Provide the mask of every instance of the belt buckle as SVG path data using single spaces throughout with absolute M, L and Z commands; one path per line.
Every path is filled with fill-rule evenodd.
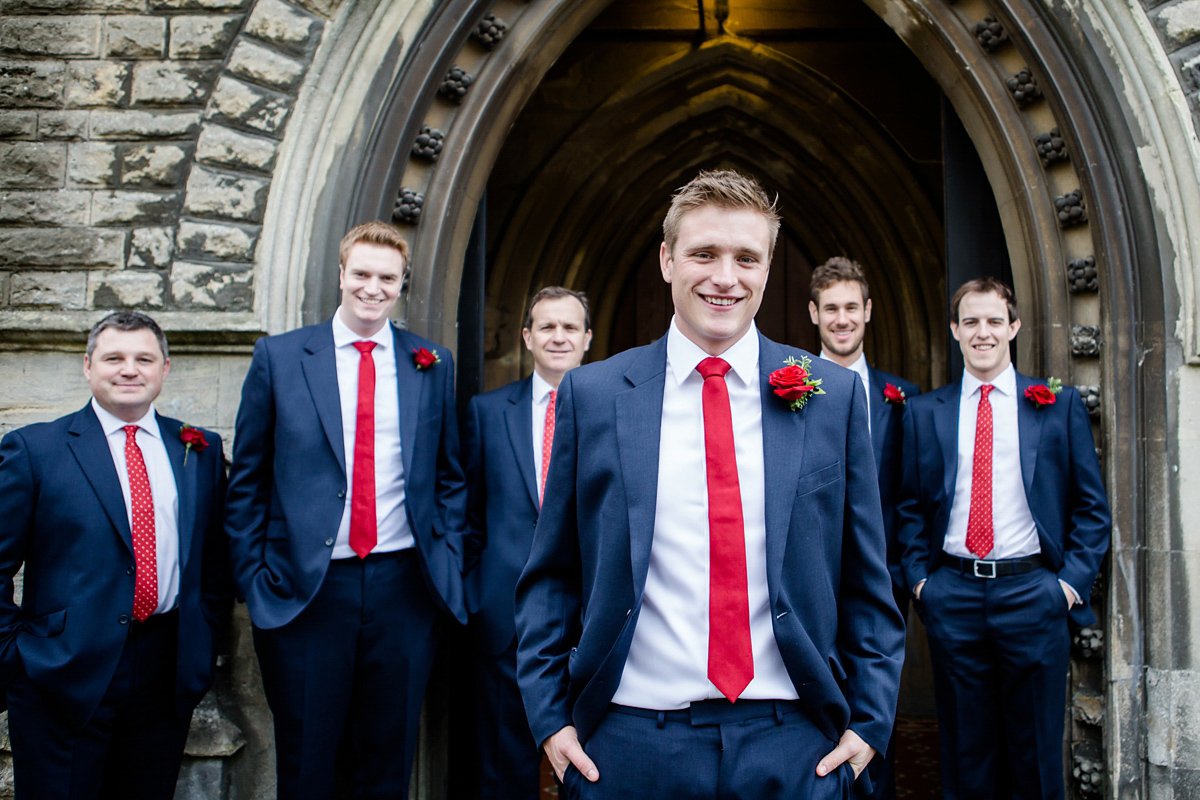
M 996 562 L 988 560 L 973 560 L 973 575 L 978 578 L 993 579 L 997 577 L 996 570 Z M 984 574 L 980 572 L 981 565 L 990 568 L 990 574 Z

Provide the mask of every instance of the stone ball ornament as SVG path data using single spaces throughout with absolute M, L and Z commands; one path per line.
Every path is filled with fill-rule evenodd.
M 1081 224 L 1087 220 L 1086 211 L 1083 200 L 1083 194 L 1081 190 L 1077 189 L 1057 198 L 1054 202 L 1057 217 L 1060 227 L 1067 228 Z
M 1099 288 L 1098 274 L 1094 256 L 1088 256 L 1083 258 L 1073 259 L 1067 262 L 1067 275 L 1069 291 L 1074 294 L 1089 293 L 1097 292 Z
M 1079 628 L 1073 638 L 1073 643 L 1080 656 L 1084 658 L 1096 658 L 1102 654 L 1104 645 L 1104 632 L 1101 628 L 1089 627 Z
M 471 85 L 474 81 L 474 77 L 457 65 L 450 69 L 438 90 L 439 95 L 455 103 L 461 103 Z
M 973 32 L 982 47 L 988 52 L 992 52 L 1008 41 L 1009 37 L 1003 27 L 994 17 L 989 15 L 974 26 Z
M 1072 325 L 1071 349 L 1072 355 L 1078 357 L 1094 357 L 1100 354 L 1100 330 L 1098 326 Z
M 501 42 L 508 28 L 507 24 L 492 13 L 487 13 L 480 21 L 472 33 L 473 37 L 485 47 L 491 49 Z
M 392 215 L 394 221 L 412 225 L 418 224 L 424 201 L 424 194 L 411 189 L 402 188 L 398 194 Z
M 1102 760 L 1077 754 L 1073 758 L 1074 762 L 1072 772 L 1077 787 L 1080 793 L 1089 797 L 1098 796 L 1102 793 L 1104 784 L 1104 766 Z
M 1034 139 L 1035 147 L 1044 167 L 1049 167 L 1057 163 L 1068 161 L 1069 157 L 1065 141 L 1057 128 L 1045 133 L 1038 134 Z
M 1023 109 L 1042 97 L 1039 87 L 1029 68 L 1024 68 L 1007 80 L 1006 84 L 1018 106 Z
M 1101 400 L 1100 387 L 1097 385 L 1082 385 L 1076 387 L 1079 392 L 1086 409 L 1093 420 L 1098 420 L 1101 416 Z
M 436 162 L 443 148 L 444 140 L 444 132 L 426 125 L 422 127 L 421 131 L 416 137 L 412 150 L 413 156 L 432 162 Z

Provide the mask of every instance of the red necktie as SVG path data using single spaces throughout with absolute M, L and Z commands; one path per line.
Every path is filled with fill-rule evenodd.
M 369 341 L 358 341 L 353 346 L 360 351 L 359 373 L 349 533 L 349 545 L 360 558 L 365 558 L 377 543 L 377 529 L 374 454 L 375 422 L 375 368 L 372 352 L 377 343 Z
M 132 537 L 135 560 L 135 583 L 133 613 L 136 620 L 143 621 L 153 613 L 158 604 L 156 541 L 155 517 L 151 489 L 142 453 L 136 442 L 137 425 L 126 425 L 125 457 L 131 498 L 132 522 Z
M 973 460 L 971 498 L 967 528 L 966 545 L 970 552 L 981 558 L 992 552 L 994 541 L 992 497 L 993 483 L 992 479 L 993 465 L 993 414 L 988 396 L 995 386 L 984 385 L 980 387 L 980 398 L 978 407 Z
M 724 359 L 709 357 L 700 362 L 696 369 L 704 378 L 702 393 L 710 544 L 709 567 L 710 573 L 708 679 L 733 703 L 752 679 L 754 672 L 749 620 L 744 524 L 728 390 L 724 377 L 731 367 Z
M 542 503 L 551 455 L 555 427 L 556 409 L 556 390 L 550 390 L 544 421 L 542 443 L 541 479 L 539 495 L 539 505 Z

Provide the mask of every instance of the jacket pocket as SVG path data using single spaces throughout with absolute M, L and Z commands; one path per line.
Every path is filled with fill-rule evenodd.
M 22 632 L 32 636 L 43 638 L 53 637 L 61 634 L 65 627 L 66 607 L 25 620 L 21 626 Z

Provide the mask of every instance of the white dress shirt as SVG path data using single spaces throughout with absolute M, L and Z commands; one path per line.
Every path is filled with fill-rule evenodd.
M 1026 497 L 1021 468 L 1017 404 L 1018 398 L 1015 371 L 1011 364 L 990 383 L 996 388 L 988 394 L 993 416 L 992 496 L 994 536 L 994 549 L 983 557 L 990 560 L 1024 557 L 1041 553 L 1036 527 Z M 943 549 L 951 555 L 972 559 L 979 558 L 966 548 L 967 521 L 970 509 L 977 413 L 983 382 L 964 369 L 959 412 L 957 469 L 954 495 Z
M 863 384 L 867 401 L 867 412 L 868 431 L 870 431 L 871 417 L 871 405 L 874 400 L 871 395 L 871 388 L 870 384 L 868 364 L 865 358 L 865 352 L 860 352 L 858 359 L 846 368 L 851 370 L 858 374 Z M 824 352 L 823 348 L 820 353 L 820 358 L 830 361 L 835 361 Z
M 368 340 L 377 343 L 372 352 L 375 369 L 375 424 L 374 451 L 377 527 L 377 543 L 371 553 L 387 552 L 412 547 L 415 542 L 409 528 L 405 506 L 405 485 L 402 455 L 395 344 L 390 324 L 386 324 Z M 342 320 L 340 306 L 332 321 L 337 377 L 340 401 L 347 482 L 345 505 L 331 556 L 335 559 L 357 557 L 349 543 L 350 508 L 353 489 L 353 470 L 358 398 L 358 377 L 361 355 L 353 343 L 364 340 L 348 328 Z
M 551 411 L 549 404 L 550 392 L 555 389 L 535 371 L 532 376 L 532 442 L 533 446 L 536 487 L 540 497 L 542 490 L 542 467 L 544 427 L 546 414 Z
M 704 380 L 694 369 L 708 355 L 681 333 L 673 319 L 667 338 L 667 358 L 660 439 L 656 512 L 648 571 L 641 611 L 613 703 L 660 710 L 680 709 L 692 702 L 724 696 L 707 678 L 709 582 L 709 531 L 701 388 Z M 736 457 L 743 508 L 754 677 L 740 697 L 750 699 L 796 699 L 798 695 L 787 673 L 774 636 L 767 588 L 764 472 L 758 333 L 754 326 L 721 357 L 732 366 L 726 378 L 730 399 Z
M 124 425 L 137 424 L 139 429 L 135 435 L 136 443 L 141 451 L 150 486 L 155 522 L 155 550 L 157 574 L 158 603 L 153 613 L 157 614 L 169 611 L 176 606 L 179 586 L 179 544 L 178 493 L 173 469 L 166 451 L 153 406 L 137 423 L 127 423 L 105 410 L 93 397 L 92 406 L 104 432 L 119 480 L 131 531 L 133 526 L 133 512 L 131 502 L 131 492 L 125 455 L 126 437 Z

